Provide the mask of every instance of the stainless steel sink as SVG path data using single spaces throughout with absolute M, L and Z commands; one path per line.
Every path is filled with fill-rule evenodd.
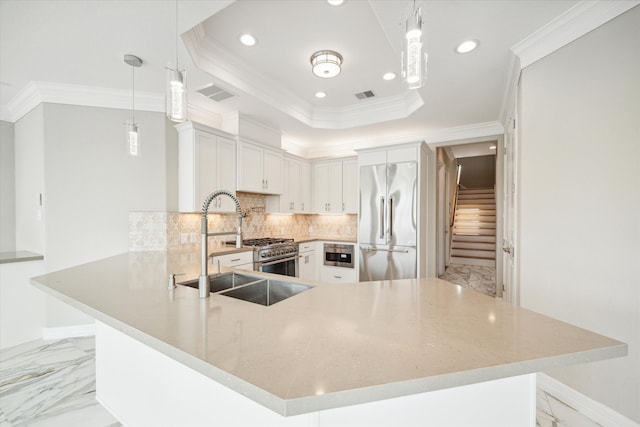
M 265 279 L 258 282 L 224 292 L 220 294 L 230 297 L 263 305 L 268 306 L 272 305 L 285 299 L 289 298 L 312 288 L 313 286 L 269 279 Z
M 260 280 L 263 280 L 258 277 L 245 275 L 233 272 L 229 273 L 209 275 L 210 291 L 212 293 L 229 289 Z M 198 279 L 195 280 L 179 283 L 178 284 L 198 289 Z

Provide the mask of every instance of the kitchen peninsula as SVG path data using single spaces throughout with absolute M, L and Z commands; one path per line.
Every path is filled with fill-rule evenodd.
M 197 289 L 179 285 L 174 289 L 167 288 L 169 274 L 186 273 L 179 281 L 197 278 L 199 265 L 181 252 L 131 252 L 33 278 L 33 285 L 96 318 L 97 396 L 101 403 L 126 425 L 282 425 L 309 426 L 358 425 L 396 425 L 457 425 L 492 426 L 535 425 L 535 373 L 553 367 L 601 360 L 626 355 L 628 345 L 434 278 L 343 284 L 333 284 L 289 279 L 315 287 L 269 307 L 216 294 L 199 300 Z M 252 271 L 257 276 L 279 277 Z

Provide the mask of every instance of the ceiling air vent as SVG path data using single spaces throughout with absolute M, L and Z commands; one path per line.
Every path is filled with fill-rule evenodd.
M 231 97 L 236 96 L 229 92 L 218 86 L 214 85 L 210 85 L 197 91 L 199 93 L 214 101 L 219 102 Z
M 370 90 L 359 93 L 356 93 L 355 96 L 360 100 L 374 97 L 376 95 Z

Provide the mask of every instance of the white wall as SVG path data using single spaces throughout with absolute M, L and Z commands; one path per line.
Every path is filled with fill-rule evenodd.
M 14 124 L 4 121 L 0 121 L 0 252 L 13 251 L 16 249 L 15 242 L 15 160 Z
M 176 137 L 169 133 L 169 143 L 166 142 L 167 132 L 173 129 L 166 125 L 164 113 L 137 112 L 136 117 L 140 124 L 141 152 L 139 157 L 129 157 L 126 150 L 124 122 L 130 118 L 130 111 L 113 109 L 55 104 L 42 104 L 15 123 L 16 248 L 43 254 L 46 272 L 62 269 L 128 251 L 128 211 L 164 211 L 177 204 L 177 189 L 174 180 L 177 169 Z M 47 297 L 45 307 L 45 326 L 49 328 L 75 325 L 93 322 L 90 318 L 56 299 Z M 27 299 L 17 299 L 12 302 L 24 310 L 32 310 Z M 38 220 L 38 196 L 43 193 L 42 220 Z
M 45 251 L 44 232 L 44 220 L 46 213 L 44 208 L 40 206 L 40 195 L 43 194 L 43 203 L 46 203 L 46 197 L 44 193 L 44 148 L 43 105 L 39 105 L 20 119 L 14 126 L 15 138 L 15 205 L 16 249 L 29 251 L 43 255 Z
M 548 373 L 570 386 L 640 423 L 640 281 L 638 271 L 640 256 L 640 168 L 640 7 L 636 7 L 624 14 L 525 69 L 521 79 L 520 142 L 521 199 L 520 204 L 521 302 L 522 306 L 628 343 L 630 352 L 627 357 L 558 369 Z

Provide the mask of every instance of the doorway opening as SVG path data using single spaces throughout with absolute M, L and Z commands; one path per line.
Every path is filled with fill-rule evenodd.
M 500 140 L 495 140 L 437 147 L 437 269 L 438 277 L 493 297 L 502 297 L 502 288 L 495 285 L 500 282 L 500 260 L 497 256 L 496 243 L 500 241 L 500 204 L 497 200 L 502 190 L 497 187 L 501 184 L 497 152 Z

